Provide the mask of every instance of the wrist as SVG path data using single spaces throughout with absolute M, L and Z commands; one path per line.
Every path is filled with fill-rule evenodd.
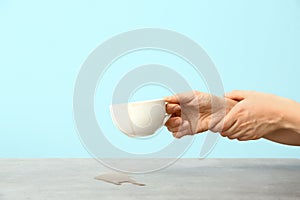
M 286 103 L 282 107 L 281 112 L 282 120 L 281 127 L 284 129 L 291 131 L 296 132 L 300 134 L 300 103 L 297 102 L 289 99 L 285 99 Z

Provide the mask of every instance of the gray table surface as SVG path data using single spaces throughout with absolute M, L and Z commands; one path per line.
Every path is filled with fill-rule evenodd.
M 56 199 L 78 199 L 82 200 L 105 199 L 170 199 L 174 200 L 179 199 L 262 199 L 300 199 L 300 160 L 294 159 L 206 159 L 202 160 L 194 159 L 181 159 L 170 167 L 153 173 L 141 175 L 132 175 L 137 181 L 147 184 L 144 186 L 138 186 L 127 183 L 119 186 L 93 179 L 94 177 L 109 170 L 93 159 L 0 159 L 0 200 L 13 199 L 37 199 L 41 200 Z

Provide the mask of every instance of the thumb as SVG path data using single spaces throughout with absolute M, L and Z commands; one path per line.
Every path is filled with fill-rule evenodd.
M 178 104 L 183 103 L 183 104 L 195 98 L 199 95 L 200 92 L 196 91 L 186 91 L 188 92 L 178 93 L 172 96 L 165 97 L 164 100 L 169 103 L 171 103 Z
M 238 90 L 234 90 L 232 91 L 224 94 L 224 97 L 234 100 L 239 101 L 243 100 L 250 95 L 250 91 Z
M 171 103 L 175 103 L 178 104 L 179 102 L 176 96 L 168 96 L 163 98 L 165 102 Z

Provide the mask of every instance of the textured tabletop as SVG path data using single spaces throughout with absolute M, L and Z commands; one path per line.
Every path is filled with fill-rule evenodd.
M 0 159 L 0 200 L 13 199 L 36 199 L 41 200 L 56 199 L 60 199 L 64 200 L 69 199 L 91 200 L 96 199 L 144 199 L 170 199 L 174 200 L 179 199 L 231 199 L 300 199 L 300 160 L 292 159 L 206 159 L 202 160 L 194 159 L 181 159 L 173 165 L 168 168 L 149 174 L 137 175 L 132 176 L 138 181 L 146 184 L 146 186 L 138 186 L 127 183 L 119 186 L 93 179 L 94 177 L 104 172 L 111 171 L 93 159 Z

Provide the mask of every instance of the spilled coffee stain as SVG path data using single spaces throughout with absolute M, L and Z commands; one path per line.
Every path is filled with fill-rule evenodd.
M 108 173 L 104 173 L 99 175 L 95 177 L 95 179 L 100 180 L 117 185 L 121 185 L 123 183 L 129 183 L 140 186 L 145 186 L 145 184 L 139 183 L 133 179 L 127 174 L 122 173 L 110 172 Z

